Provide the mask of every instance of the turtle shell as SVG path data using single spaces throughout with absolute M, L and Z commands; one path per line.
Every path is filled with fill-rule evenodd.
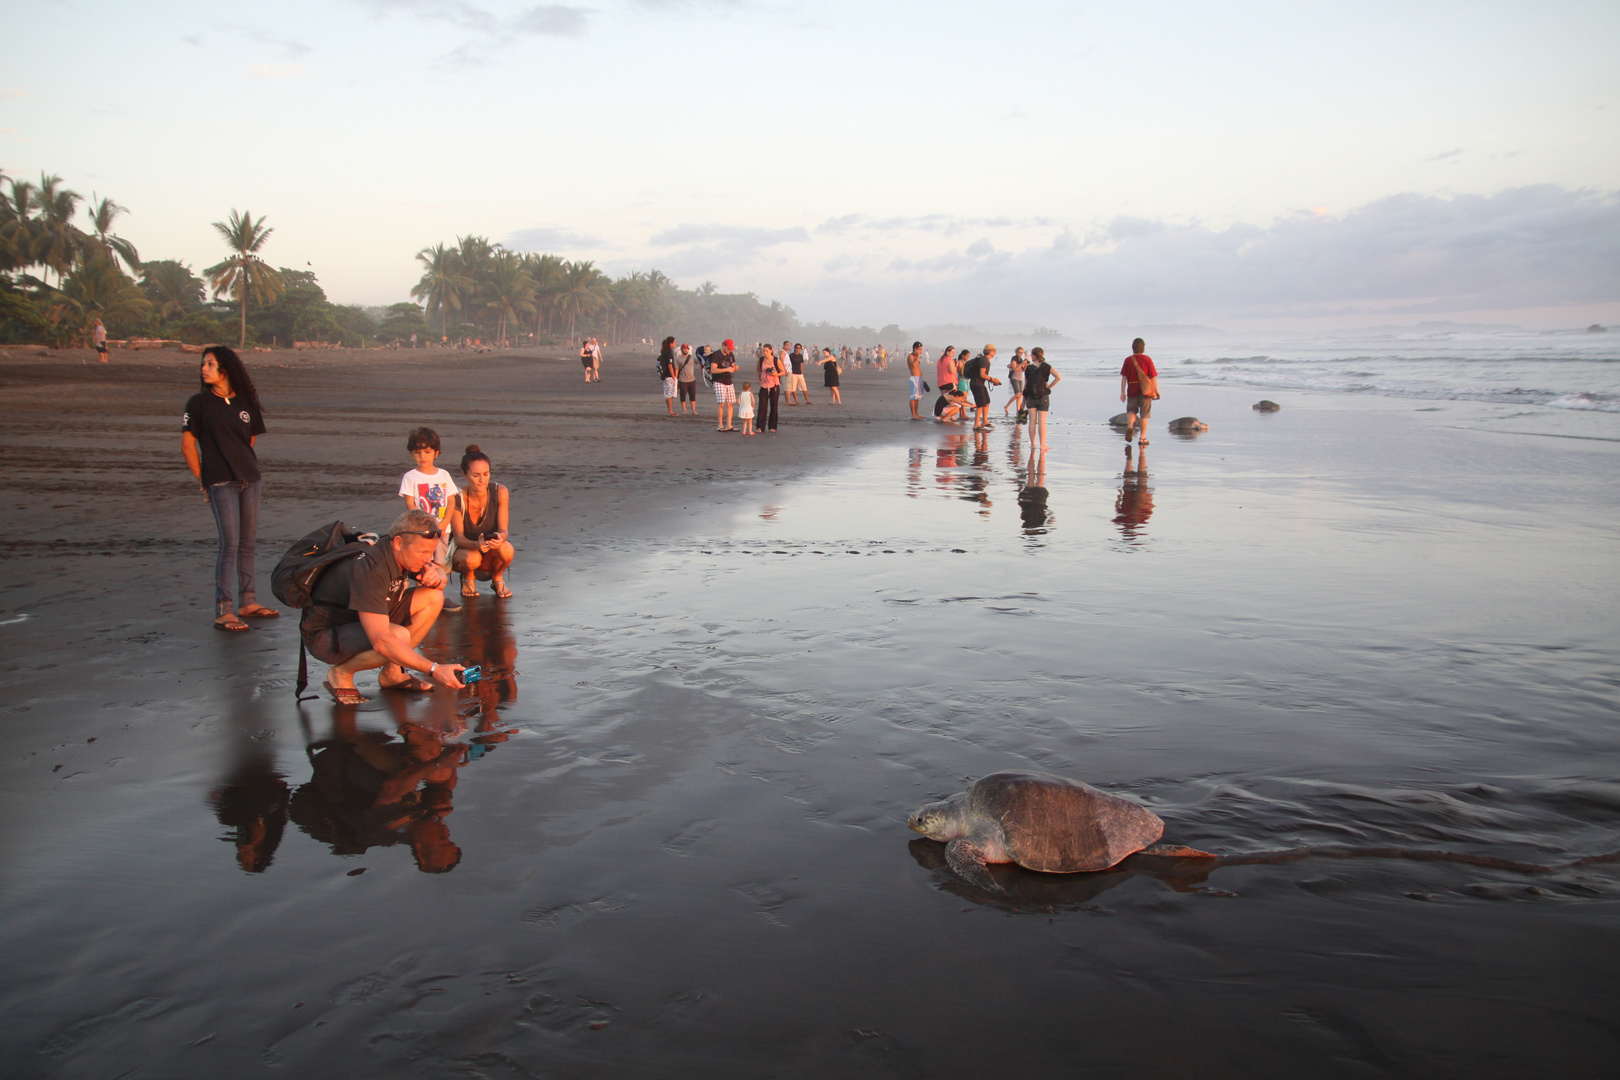
M 1133 853 L 1158 841 L 1165 827 L 1160 818 L 1134 802 L 1101 791 L 1083 783 L 1048 774 L 1021 772 L 999 772 L 982 777 L 969 788 L 972 810 L 1000 824 L 1007 854 L 1020 866 L 1039 871 L 1062 873 L 1105 870 Z

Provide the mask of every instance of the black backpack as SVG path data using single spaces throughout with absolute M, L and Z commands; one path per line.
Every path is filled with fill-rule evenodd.
M 376 534 L 352 532 L 339 520 L 312 531 L 289 548 L 271 573 L 271 591 L 278 600 L 290 607 L 306 610 L 313 605 L 312 592 L 317 581 L 324 571 L 334 564 L 356 556 L 372 547 L 378 540 Z M 303 642 L 301 619 L 299 667 L 295 695 L 300 701 L 307 684 L 307 655 Z

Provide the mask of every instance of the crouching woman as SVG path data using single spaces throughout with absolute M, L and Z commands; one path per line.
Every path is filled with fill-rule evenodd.
M 300 627 L 303 643 L 312 656 L 330 665 L 325 687 L 339 705 L 356 705 L 368 700 L 353 685 L 356 673 L 379 668 L 379 688 L 422 693 L 434 689 L 434 684 L 460 689 L 462 665 L 434 663 L 416 651 L 442 610 L 445 573 L 433 556 L 442 532 L 438 518 L 432 513 L 412 509 L 400 516 L 379 544 L 329 567 L 317 580 Z M 426 675 L 430 682 L 414 677 L 412 670 Z
M 505 582 L 505 573 L 516 555 L 509 540 L 509 492 L 505 486 L 491 483 L 491 460 L 475 445 L 468 445 L 460 465 L 468 486 L 453 499 L 450 519 L 455 545 L 453 567 L 461 576 L 461 596 L 477 596 L 476 580 L 489 580 L 497 597 L 509 598 L 514 595 Z

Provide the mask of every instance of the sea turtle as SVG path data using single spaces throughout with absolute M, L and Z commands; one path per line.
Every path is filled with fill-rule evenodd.
M 909 828 L 946 845 L 946 859 L 952 870 L 965 880 L 994 893 L 1004 892 L 988 872 L 986 864 L 1011 862 L 1031 870 L 1058 873 L 1106 870 L 1136 852 L 1157 853 L 1152 847 L 1165 831 L 1163 821 L 1140 805 L 1076 781 L 1044 773 L 1006 771 L 985 775 L 963 792 L 922 807 L 908 821 Z M 1183 857 L 1205 855 L 1190 848 L 1165 848 L 1163 853 Z
M 1252 405 L 1252 409 L 1263 412 L 1272 412 L 1279 411 L 1281 407 L 1278 403 L 1268 400 L 1262 400 Z
M 1191 416 L 1178 418 L 1169 422 L 1168 428 L 1171 433 L 1188 435 L 1200 433 L 1209 430 L 1209 425 Z
M 1118 429 L 1123 429 L 1129 426 L 1129 422 L 1131 418 L 1131 414 L 1122 412 L 1114 415 L 1109 419 L 1108 423 L 1112 426 Z

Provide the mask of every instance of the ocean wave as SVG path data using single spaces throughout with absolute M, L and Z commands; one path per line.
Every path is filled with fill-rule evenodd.
M 1544 403 L 1549 407 L 1578 410 L 1620 413 L 1620 395 L 1600 393 L 1574 393 L 1560 396 Z

